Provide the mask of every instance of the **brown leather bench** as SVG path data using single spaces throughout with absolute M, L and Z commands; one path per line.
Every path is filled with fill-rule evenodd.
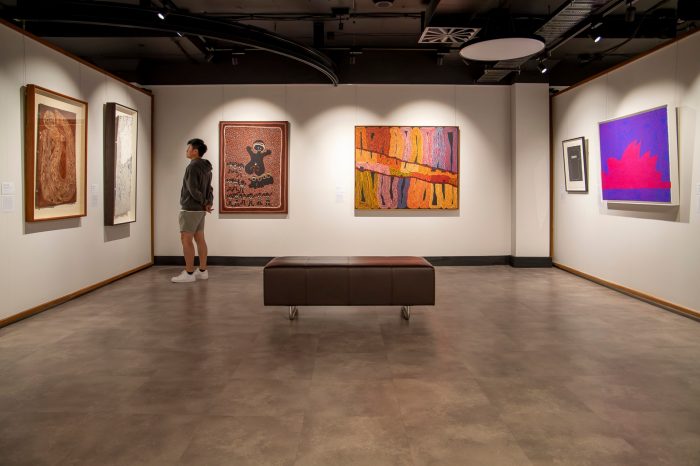
M 308 305 L 341 306 L 383 305 L 400 305 L 403 318 L 410 319 L 410 305 L 435 305 L 435 287 L 434 268 L 428 261 L 420 257 L 400 256 L 381 257 L 371 256 L 332 257 L 324 256 L 291 256 L 274 258 L 264 267 L 264 305 L 269 306 L 280 305 L 289 306 L 289 319 L 294 320 L 298 313 L 298 306 Z

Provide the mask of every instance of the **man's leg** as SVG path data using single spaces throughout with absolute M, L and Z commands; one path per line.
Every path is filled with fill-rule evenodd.
M 203 271 L 207 270 L 207 260 L 208 250 L 206 240 L 205 242 L 204 230 L 198 230 L 194 235 L 194 239 L 197 245 L 197 250 L 199 257 L 199 269 Z
M 194 272 L 194 261 L 195 251 L 193 241 L 194 234 L 191 232 L 186 232 L 182 231 L 181 234 L 181 239 L 183 250 L 183 254 L 185 259 L 186 269 L 187 272 L 190 273 Z

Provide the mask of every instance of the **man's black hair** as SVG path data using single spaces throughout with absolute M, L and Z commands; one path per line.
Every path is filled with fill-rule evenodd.
M 197 150 L 200 157 L 203 157 L 207 150 L 207 147 L 203 140 L 198 138 L 188 140 L 187 144 L 192 146 L 193 149 Z

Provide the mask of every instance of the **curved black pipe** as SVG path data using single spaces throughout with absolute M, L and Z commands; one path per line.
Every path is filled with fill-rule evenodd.
M 178 33 L 223 41 L 263 50 L 297 60 L 323 73 L 335 86 L 339 82 L 333 63 L 329 58 L 317 50 L 268 31 L 262 28 L 223 21 L 205 16 L 170 10 L 162 11 L 166 15 L 164 21 L 156 16 L 160 10 L 144 8 L 134 5 L 106 2 L 74 1 L 57 1 L 19 2 L 17 9 L 3 9 L 3 16 L 22 22 L 85 24 L 165 32 L 174 36 Z

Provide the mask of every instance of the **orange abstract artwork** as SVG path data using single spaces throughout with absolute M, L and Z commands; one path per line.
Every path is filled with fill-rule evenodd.
M 409 127 L 387 126 L 356 126 L 355 131 L 355 209 L 457 209 L 459 201 L 459 127 Z

